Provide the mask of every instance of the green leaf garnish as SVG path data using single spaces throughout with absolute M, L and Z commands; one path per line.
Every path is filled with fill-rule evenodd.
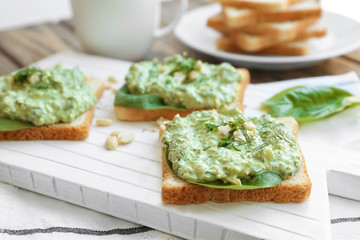
M 207 127 L 209 133 L 209 131 L 213 131 L 213 130 L 218 128 L 220 125 L 213 124 L 209 123 L 205 123 L 206 128 Z
M 248 134 L 246 129 L 243 126 L 244 122 L 245 124 L 245 119 L 241 118 L 235 118 L 235 116 L 233 116 L 234 120 L 223 124 L 222 126 L 228 125 L 232 127 L 232 128 L 229 132 L 230 135 L 227 137 L 225 136 L 221 138 L 218 144 L 218 148 L 222 147 L 234 150 L 241 151 L 240 147 L 239 146 L 247 143 L 250 146 L 252 142 L 251 138 Z M 233 134 L 236 130 L 240 130 L 244 136 L 245 137 L 245 141 L 241 140 L 237 140 L 235 141 Z M 212 124 L 208 123 L 209 124 L 205 124 L 208 128 L 212 127 Z M 215 127 L 218 128 L 219 126 Z
M 241 179 L 242 185 L 234 185 L 226 184 L 221 181 L 220 180 L 208 183 L 200 183 L 189 181 L 191 183 L 207 187 L 223 189 L 243 190 L 248 189 L 254 189 L 271 187 L 275 186 L 279 184 L 283 181 L 282 177 L 277 173 L 275 172 L 267 171 L 258 174 L 255 176 L 249 179 Z
M 298 121 L 310 121 L 320 119 L 344 110 L 345 108 L 360 105 L 360 98 L 353 95 L 347 91 L 333 86 L 317 86 L 313 87 L 305 86 L 297 86 L 285 90 L 278 93 L 261 104 L 263 108 L 271 115 L 274 117 L 289 116 L 293 117 Z
M 191 183 L 203 186 L 212 188 L 229 189 L 237 190 L 254 189 L 271 187 L 275 186 L 279 184 L 283 181 L 283 179 L 278 173 L 269 171 L 267 171 L 258 174 L 248 179 L 241 179 L 242 185 L 232 185 L 224 182 L 220 180 L 218 180 L 211 182 L 205 183 L 201 183 L 190 181 L 183 179 L 183 180 L 188 182 Z M 177 173 L 173 170 L 171 161 L 169 161 L 168 156 L 169 151 L 168 148 L 165 148 L 165 159 L 169 168 L 176 174 Z
M 218 144 L 219 149 L 221 147 L 232 149 L 230 148 L 232 148 L 234 143 L 233 140 L 233 135 L 228 136 L 230 137 L 223 136 L 225 137 L 222 137 Z
M 4 118 L 0 117 L 0 131 L 12 131 L 34 127 L 35 125 L 29 122 L 22 121 L 18 120 L 13 120 L 6 118 Z
M 124 86 L 120 88 L 116 94 L 114 105 L 117 106 L 121 106 L 129 108 L 144 109 L 158 109 L 162 108 L 171 109 L 182 110 L 186 110 L 185 108 L 181 107 L 170 106 L 165 104 L 164 105 L 163 99 L 158 96 L 154 94 L 131 94 L 126 85 L 124 85 Z

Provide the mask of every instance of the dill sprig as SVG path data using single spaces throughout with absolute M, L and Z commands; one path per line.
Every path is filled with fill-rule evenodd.
M 230 121 L 226 123 L 224 123 L 224 125 L 228 125 L 232 127 L 232 128 L 229 132 L 230 136 L 229 137 L 223 136 L 219 142 L 218 147 L 223 147 L 234 150 L 240 151 L 243 150 L 239 148 L 239 146 L 244 144 L 248 144 L 248 146 L 251 146 L 252 142 L 252 138 L 248 135 L 247 130 L 242 126 L 245 122 L 245 120 L 241 118 L 235 118 L 235 116 L 232 116 L 234 120 L 235 121 Z M 240 130 L 244 136 L 245 137 L 245 141 L 240 139 L 235 141 L 233 133 L 238 130 Z
M 256 153 L 263 151 L 266 146 L 272 145 L 281 140 L 288 142 L 286 143 L 291 143 L 291 140 L 288 139 L 285 132 L 280 129 L 282 128 L 274 128 L 272 129 L 268 127 L 266 127 L 266 130 L 260 130 L 260 137 L 261 137 L 263 141 L 264 142 L 253 149 L 253 152 Z

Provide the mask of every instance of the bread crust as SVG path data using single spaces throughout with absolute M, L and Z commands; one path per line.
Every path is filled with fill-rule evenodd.
M 182 117 L 184 117 L 191 113 L 195 111 L 208 110 L 204 108 L 196 109 L 178 110 L 165 108 L 159 109 L 142 109 L 130 108 L 119 106 L 114 106 L 115 114 L 118 120 L 127 121 L 154 121 L 161 117 L 168 119 L 173 119 L 174 116 L 178 114 Z M 246 86 L 250 81 L 250 74 L 248 70 L 243 68 L 236 69 L 241 72 L 244 77 L 240 84 L 241 85 L 237 94 L 236 99 L 234 103 L 239 109 L 243 110 L 243 98 Z
M 47 125 L 31 127 L 29 128 L 11 131 L 0 131 L 0 140 L 15 140 L 19 141 L 30 140 L 85 140 L 88 136 L 94 113 L 95 107 L 94 107 L 82 114 L 71 123 L 62 123 Z M 88 78 L 88 81 L 94 91 L 95 95 L 98 100 L 102 97 L 105 87 L 105 86 L 102 80 L 94 78 Z
M 310 51 L 310 47 L 307 41 L 301 41 L 297 42 L 290 42 L 276 45 L 257 52 L 254 52 L 254 54 L 265 55 L 273 55 L 294 56 L 300 56 L 307 55 Z M 246 53 L 238 48 L 237 45 L 234 44 L 231 39 L 223 37 L 221 37 L 217 39 L 216 44 L 218 49 L 223 51 L 239 53 Z
M 312 184 L 308 175 L 306 168 L 305 160 L 301 150 L 300 151 L 302 158 L 302 163 L 293 176 L 284 181 L 280 184 L 273 187 L 248 190 L 219 189 L 206 187 L 186 182 L 178 177 L 176 175 L 168 166 L 165 157 L 165 151 L 162 147 L 162 181 L 161 198 L 164 203 L 178 204 L 182 205 L 187 204 L 198 204 L 210 201 L 221 203 L 227 202 L 248 201 L 253 201 L 262 202 L 273 201 L 278 203 L 297 202 L 303 202 L 310 196 Z M 291 118 L 279 118 L 293 129 L 298 133 L 298 125 L 295 119 Z M 160 129 L 160 137 L 164 132 L 166 128 L 163 124 Z M 298 147 L 300 148 L 298 142 L 297 143 Z

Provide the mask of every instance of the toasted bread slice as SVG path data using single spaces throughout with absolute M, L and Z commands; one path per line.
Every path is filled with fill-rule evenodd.
M 156 120 L 161 117 L 168 119 L 172 119 L 177 114 L 183 117 L 195 111 L 204 110 L 207 109 L 194 109 L 180 110 L 161 108 L 163 109 L 142 109 L 130 108 L 119 106 L 114 107 L 117 119 L 127 121 L 152 121 Z M 236 99 L 234 103 L 239 109 L 243 110 L 243 104 L 242 106 L 243 100 L 244 92 L 247 85 L 250 81 L 250 75 L 248 70 L 243 68 L 236 69 L 241 72 L 243 76 L 243 78 L 240 84 L 241 85 L 237 94 Z
M 278 33 L 280 34 L 266 34 L 260 35 L 244 33 L 236 33 L 231 36 L 232 40 L 242 51 L 249 52 L 257 52 L 275 45 L 282 43 L 296 41 L 304 40 L 308 39 L 312 37 L 317 37 L 322 36 L 326 34 L 326 29 L 321 27 L 318 28 L 314 27 L 307 27 L 303 25 L 299 27 L 292 28 L 288 28 L 286 25 L 282 26 L 283 30 Z
M 269 38 L 276 40 L 287 40 L 293 38 L 305 29 L 310 26 L 317 22 L 319 17 L 307 18 L 301 20 L 281 22 L 260 22 L 253 25 L 246 26 L 241 28 L 234 29 L 228 28 L 225 22 L 221 13 L 209 18 L 206 25 L 226 36 L 233 36 L 237 37 L 238 35 L 242 36 L 247 34 L 248 35 L 257 35 Z
M 223 15 L 222 13 L 219 13 L 215 15 L 209 18 L 208 18 L 207 22 L 207 26 L 223 34 L 226 34 L 230 32 L 228 28 L 226 28 L 226 27 Z
M 294 21 L 306 19 L 311 18 L 320 18 L 322 13 L 321 7 L 319 3 L 313 0 L 304 0 L 300 2 L 290 6 L 288 9 L 279 11 L 258 11 L 250 9 L 237 8 L 228 6 L 223 8 L 223 14 L 224 18 L 223 20 L 227 29 L 240 29 L 244 27 L 253 25 L 265 22 L 279 22 Z
M 95 107 L 94 107 L 82 114 L 71 123 L 62 123 L 47 125 L 39 126 L 23 129 L 12 131 L 0 131 L 0 140 L 83 140 L 88 137 L 91 124 L 93 117 Z M 105 88 L 105 86 L 102 80 L 95 78 L 88 78 L 87 81 L 91 88 L 94 92 L 98 100 L 101 98 Z
M 279 37 L 280 38 L 303 31 L 303 30 L 317 22 L 318 18 L 307 18 L 301 20 L 293 21 L 281 22 L 269 23 L 265 22 L 259 23 L 253 26 L 248 26 L 241 29 L 241 32 L 246 33 L 252 34 L 267 35 L 271 35 L 275 37 Z
M 210 0 L 213 2 L 218 2 L 226 6 L 232 6 L 242 8 L 247 8 L 265 11 L 279 11 L 287 9 L 287 8 L 292 5 L 302 0 L 270 0 L 272 1 L 266 0 Z
M 302 157 L 302 163 L 296 171 L 294 175 L 284 181 L 280 184 L 273 187 L 248 190 L 241 190 L 223 189 L 211 188 L 189 183 L 179 178 L 168 166 L 165 158 L 164 149 L 162 149 L 162 188 L 161 193 L 162 201 L 166 203 L 177 204 L 197 204 L 211 201 L 220 203 L 242 201 L 242 200 L 263 202 L 268 201 L 272 201 L 280 203 L 295 202 L 303 202 L 310 196 L 312 184 L 308 175 L 303 154 Z M 298 132 L 298 125 L 295 119 L 289 117 L 280 119 L 288 125 L 288 126 Z M 160 129 L 160 137 L 165 130 L 165 126 L 163 124 Z
M 306 40 L 301 41 L 291 42 L 279 44 L 254 53 L 252 54 L 266 55 L 270 55 L 293 56 L 302 56 L 306 55 L 310 53 L 310 46 Z M 233 43 L 231 39 L 224 37 L 222 37 L 217 39 L 216 44 L 218 49 L 224 51 L 236 53 L 246 53 L 237 47 L 237 45 Z

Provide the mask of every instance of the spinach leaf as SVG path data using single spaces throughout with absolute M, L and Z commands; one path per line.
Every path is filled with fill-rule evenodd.
M 124 85 L 124 86 L 120 88 L 116 94 L 114 105 L 117 106 L 121 106 L 130 108 L 143 109 L 158 109 L 162 108 L 171 109 L 182 110 L 186 110 L 185 108 L 181 107 L 177 107 L 165 105 L 162 98 L 154 94 L 131 94 L 126 85 Z
M 207 187 L 225 189 L 241 190 L 250 189 L 254 189 L 272 187 L 277 185 L 281 183 L 283 180 L 281 176 L 277 173 L 275 172 L 268 171 L 257 174 L 256 176 L 255 176 L 249 179 L 241 179 L 242 185 L 232 185 L 226 184 L 221 181 L 220 180 L 208 183 L 199 183 L 188 181 L 192 183 Z
M 227 184 L 219 180 L 207 183 L 200 183 L 191 181 L 183 180 L 191 183 L 212 188 L 231 189 L 236 190 L 255 189 L 262 188 L 271 187 L 275 186 L 279 184 L 283 181 L 282 177 L 277 173 L 275 172 L 268 171 L 260 173 L 259 174 L 249 179 L 241 179 L 242 185 L 235 185 Z M 176 174 L 172 167 L 172 164 L 170 160 L 169 162 L 168 155 L 169 151 L 168 148 L 165 148 L 165 159 L 169 168 Z
M 345 90 L 332 86 L 317 86 L 313 87 L 307 86 L 297 86 L 285 90 L 278 93 L 264 102 L 262 104 L 262 108 L 266 110 L 272 117 L 291 116 L 300 121 L 310 121 L 320 119 L 341 111 L 348 107 L 352 107 L 360 104 L 360 98 L 353 95 Z
M 33 123 L 17 120 L 13 120 L 6 118 L 4 118 L 0 117 L 0 131 L 11 131 L 23 129 L 28 128 L 36 126 L 32 124 Z

